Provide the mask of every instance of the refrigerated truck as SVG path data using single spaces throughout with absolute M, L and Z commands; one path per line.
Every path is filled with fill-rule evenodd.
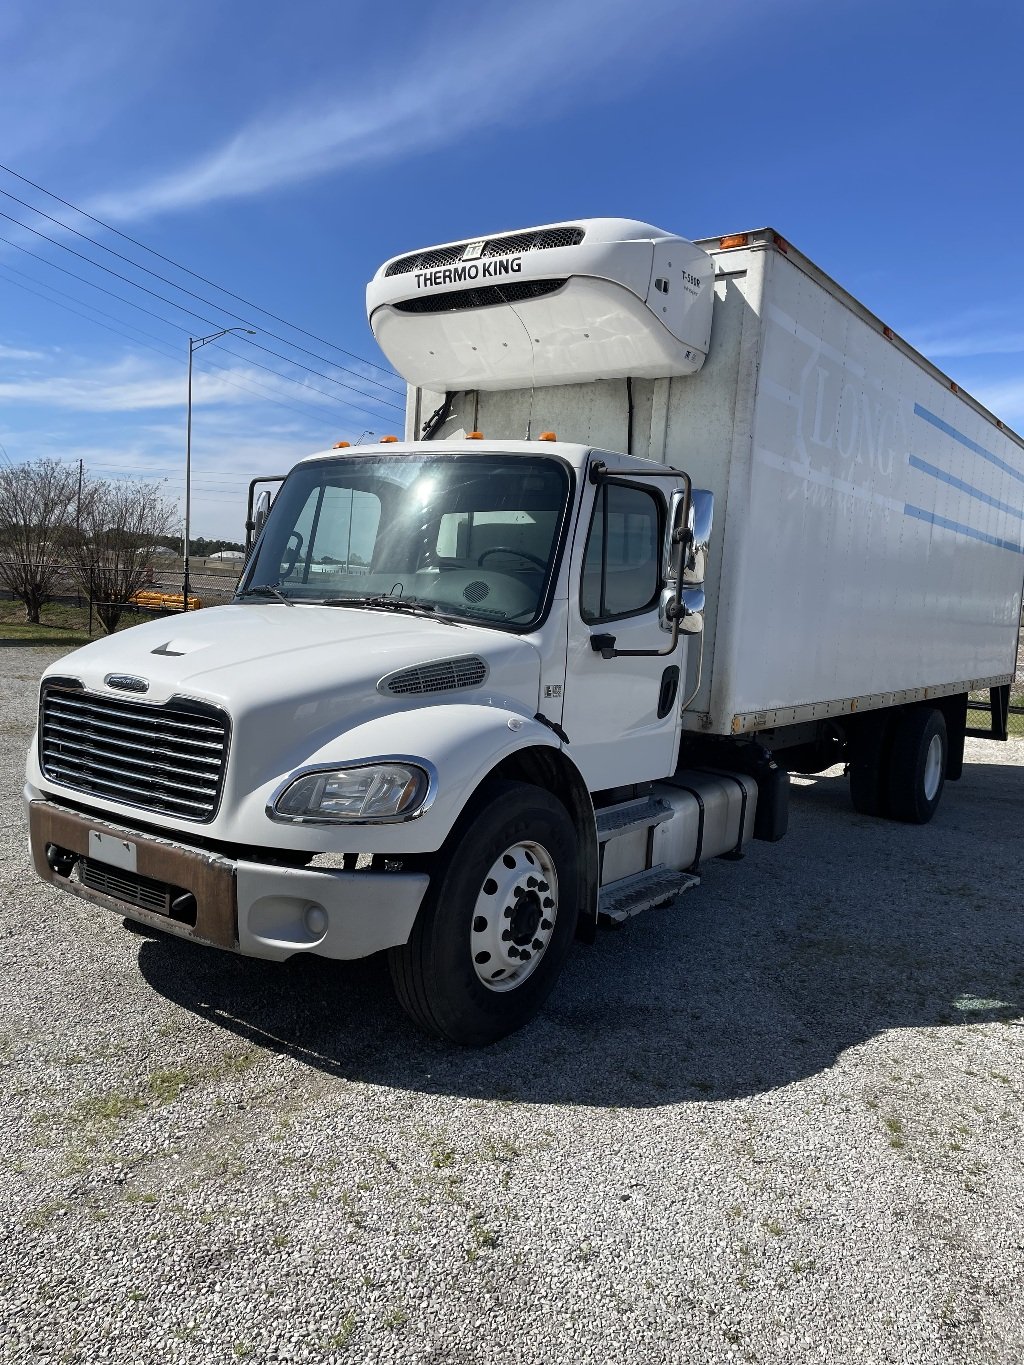
M 68 655 L 45 672 L 25 783 L 35 869 L 55 886 L 147 926 L 241 954 L 280 960 L 302 952 L 346 960 L 386 950 L 398 999 L 417 1024 L 460 1044 L 486 1044 L 528 1021 L 548 997 L 572 944 L 698 886 L 702 864 L 786 833 L 788 774 L 846 763 L 857 810 L 914 824 L 933 817 L 946 780 L 961 777 L 969 692 L 990 690 L 992 736 L 1003 736 L 1021 612 L 1024 443 L 772 230 L 693 242 L 628 219 L 584 219 L 430 247 L 387 260 L 366 289 L 369 322 L 384 353 L 410 386 L 405 434 L 305 458 L 249 514 L 254 540 L 233 604 L 137 627 Z

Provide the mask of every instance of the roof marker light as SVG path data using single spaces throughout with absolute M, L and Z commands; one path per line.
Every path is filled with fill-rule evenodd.
M 484 439 L 484 434 L 480 431 L 471 431 L 466 433 L 465 439 Z
M 392 434 L 385 435 L 380 438 L 380 443 L 395 443 L 398 441 L 398 437 Z
M 546 431 L 539 434 L 538 440 L 552 442 L 557 441 L 557 436 L 555 432 L 551 431 Z
M 349 441 L 343 441 L 338 442 L 334 444 L 332 448 L 335 449 L 349 448 L 351 444 Z
M 746 246 L 749 244 L 749 237 L 747 233 L 724 236 L 720 239 L 720 249 L 728 249 Z

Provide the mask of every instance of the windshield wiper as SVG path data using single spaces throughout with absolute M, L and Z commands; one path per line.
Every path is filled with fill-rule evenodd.
M 415 614 L 425 613 L 437 616 L 439 620 L 450 620 L 447 616 L 440 612 L 440 604 L 425 599 L 396 597 L 388 595 L 360 596 L 329 598 L 319 604 L 332 607 L 341 606 L 367 607 L 378 609 Z
M 292 607 L 295 605 L 294 601 L 284 594 L 280 589 L 280 584 L 263 584 L 249 587 L 237 595 L 241 597 L 253 595 L 264 596 L 272 596 Z

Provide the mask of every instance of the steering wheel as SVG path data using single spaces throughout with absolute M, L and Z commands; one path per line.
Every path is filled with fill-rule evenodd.
M 294 570 L 303 547 L 303 537 L 296 529 L 290 533 L 282 559 L 280 571 L 282 577 L 289 577 Z M 293 548 L 292 541 L 296 542 Z
M 543 558 L 530 552 L 511 547 L 497 546 L 485 550 L 478 557 L 477 562 L 478 566 L 482 566 L 484 561 L 488 556 L 496 554 L 508 554 L 517 556 L 531 562 L 543 571 L 547 569 L 547 561 Z

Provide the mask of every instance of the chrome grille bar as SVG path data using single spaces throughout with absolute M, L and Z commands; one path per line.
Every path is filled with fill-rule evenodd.
M 40 764 L 45 775 L 54 782 L 110 801 L 206 823 L 213 818 L 220 800 L 230 734 L 226 715 L 210 705 L 178 699 L 159 705 L 109 698 L 60 683 L 44 683 L 41 694 L 39 741 Z

